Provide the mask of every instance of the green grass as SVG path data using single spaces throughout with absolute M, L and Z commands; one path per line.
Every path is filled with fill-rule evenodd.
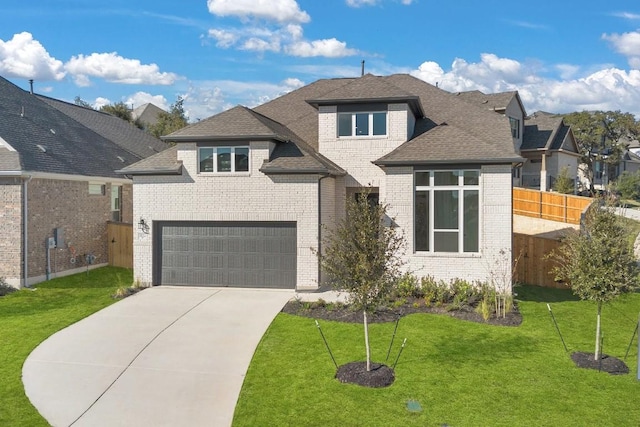
M 47 426 L 48 424 L 31 404 L 25 394 L 21 378 L 23 363 L 34 348 L 48 337 L 57 331 L 117 301 L 111 297 L 117 287 L 130 285 L 132 281 L 132 271 L 126 269 L 110 267 L 105 267 L 88 272 L 57 279 L 35 285 L 35 290 L 21 290 L 0 298 L 0 347 L 1 351 L 0 374 L 0 426 L 25 427 Z
M 524 320 L 520 327 L 502 327 L 473 323 L 439 315 L 415 314 L 402 318 L 388 365 L 393 365 L 401 339 L 407 337 L 407 344 L 395 369 L 396 379 L 392 386 L 382 389 L 372 389 L 341 383 L 334 379 L 335 369 L 313 320 L 281 313 L 277 316 L 260 343 L 246 376 L 234 416 L 234 426 L 436 426 L 446 425 L 457 426 L 636 426 L 640 425 L 640 383 L 637 379 L 636 340 L 632 346 L 627 362 L 631 374 L 618 376 L 575 367 L 563 347 L 545 303 L 550 303 L 570 351 L 594 352 L 595 306 L 575 299 L 568 291 L 519 286 L 516 290 Z M 604 353 L 623 359 L 634 330 L 640 310 L 640 294 L 634 294 L 603 308 Z M 339 364 L 365 359 L 361 325 L 322 321 L 321 326 Z M 394 324 L 373 324 L 370 329 L 373 361 L 384 362 Z M 407 403 L 415 399 L 423 409 L 418 413 L 407 411 Z

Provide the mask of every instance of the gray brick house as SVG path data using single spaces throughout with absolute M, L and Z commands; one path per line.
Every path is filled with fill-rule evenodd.
M 512 169 L 523 162 L 515 145 L 510 118 L 412 77 L 400 74 L 380 77 L 367 74 L 359 78 L 322 79 L 252 109 L 239 106 L 165 136 L 175 147 L 118 171 L 133 178 L 134 199 L 133 222 L 141 225 L 134 234 L 134 275 L 147 284 L 266 287 L 316 289 L 322 281 L 315 250 L 322 250 L 322 233 L 345 215 L 345 201 L 370 186 L 380 201 L 388 203 L 395 225 L 408 239 L 404 256 L 408 270 L 419 276 L 431 275 L 444 279 L 486 280 L 492 264 L 512 250 Z
M 119 118 L 87 108 L 30 93 L 0 77 L 0 276 L 14 286 L 30 285 L 46 279 L 79 271 L 84 267 L 86 253 L 95 256 L 96 266 L 107 263 L 107 250 L 106 225 L 108 221 L 132 222 L 132 193 L 131 178 L 113 172 L 166 149 L 166 144 L 137 129 Z M 50 238 L 56 247 L 49 247 Z

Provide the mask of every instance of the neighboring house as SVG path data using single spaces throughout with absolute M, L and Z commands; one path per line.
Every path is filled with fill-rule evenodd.
M 158 116 L 162 113 L 166 113 L 164 110 L 154 104 L 150 103 L 147 103 L 133 109 L 132 114 L 132 119 L 139 122 L 146 131 L 149 127 L 158 123 Z
M 90 109 L 33 94 L 21 89 L 0 77 L 0 207 L 0 276 L 13 286 L 30 285 L 52 277 L 73 273 L 86 266 L 86 255 L 93 255 L 95 264 L 105 264 L 107 260 L 106 226 L 108 221 L 132 222 L 132 195 L 131 178 L 113 173 L 118 169 L 139 161 L 166 148 L 166 144 L 116 117 Z
M 407 269 L 417 275 L 447 279 L 486 280 L 497 261 L 505 259 L 510 271 L 512 240 L 512 168 L 523 161 L 514 148 L 514 137 L 509 119 L 408 75 L 375 76 L 367 74 L 362 77 L 320 80 L 252 109 L 239 106 L 176 131 L 162 139 L 176 143 L 173 148 L 118 171 L 134 178 L 134 222 L 139 225 L 134 237 L 134 276 L 147 284 L 263 287 L 316 289 L 322 281 L 316 250 L 322 252 L 322 238 L 345 214 L 345 201 L 368 187 L 389 207 L 390 224 L 406 236 L 407 246 L 403 256 Z
M 622 153 L 619 163 L 615 165 L 609 164 L 602 161 L 594 161 L 593 168 L 593 180 L 594 188 L 598 190 L 605 190 L 609 183 L 616 181 L 623 172 L 634 173 L 640 170 L 640 143 L 636 140 L 627 139 L 623 141 L 625 148 Z M 589 182 L 588 175 L 586 171 L 586 166 L 582 165 L 580 169 L 579 179 L 585 191 L 589 189 Z
M 521 182 L 522 187 L 538 189 L 542 191 L 548 191 L 552 189 L 555 180 L 565 167 L 568 171 L 568 175 L 574 179 L 578 176 L 578 167 L 580 163 L 580 155 L 578 151 L 576 141 L 570 126 L 564 123 L 562 116 L 541 112 L 535 112 L 525 120 L 524 138 L 520 153 L 528 160 L 522 165 Z
M 508 118 L 510 125 L 514 148 L 515 152 L 520 152 L 524 136 L 524 125 L 526 114 L 523 104 L 517 91 L 504 92 L 491 94 L 486 94 L 475 89 L 474 91 L 458 92 L 456 96 L 470 103 L 504 116 Z M 517 165 L 512 170 L 513 186 L 521 186 L 521 173 L 522 169 L 521 165 Z

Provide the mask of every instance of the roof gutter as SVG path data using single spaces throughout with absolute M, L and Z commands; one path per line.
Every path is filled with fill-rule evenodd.
M 125 175 L 182 175 L 182 164 L 178 168 L 170 169 L 145 170 L 129 170 L 123 169 L 114 171 L 116 174 Z
M 69 181 L 81 181 L 102 182 L 106 182 L 124 184 L 130 184 L 132 180 L 118 177 L 93 176 L 79 175 L 63 174 L 43 172 L 25 171 L 0 171 L 0 176 L 16 177 L 40 179 L 62 180 Z
M 252 141 L 267 140 L 269 141 L 274 140 L 282 142 L 288 142 L 290 139 L 277 134 L 264 134 L 260 135 L 226 135 L 228 136 L 220 135 L 194 135 L 174 136 L 168 135 L 159 137 L 164 141 L 177 142 L 217 142 L 240 141 Z
M 475 159 L 457 159 L 435 160 L 381 160 L 373 161 L 372 163 L 378 166 L 421 166 L 436 165 L 459 164 L 476 164 L 480 165 L 485 164 L 509 164 L 520 163 L 526 160 L 522 157 L 514 157 L 512 158 L 497 158 Z
M 260 168 L 259 171 L 267 175 L 292 174 L 318 174 L 330 176 L 342 176 L 346 174 L 341 172 L 333 172 L 327 169 L 317 169 L 319 168 L 311 169 L 295 169 L 273 168 Z

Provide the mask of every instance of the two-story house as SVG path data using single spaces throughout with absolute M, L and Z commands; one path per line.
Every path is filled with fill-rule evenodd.
M 138 224 L 134 239 L 134 276 L 146 284 L 265 287 L 315 289 L 322 282 L 316 251 L 322 251 L 323 233 L 345 215 L 345 200 L 369 186 L 381 202 L 388 203 L 393 226 L 406 237 L 407 247 L 403 255 L 408 270 L 419 276 L 431 275 L 443 279 L 486 280 L 494 262 L 512 251 L 512 168 L 523 161 L 514 148 L 513 125 L 509 119 L 408 75 L 375 76 L 367 74 L 361 77 L 319 80 L 255 108 L 236 107 L 165 136 L 175 147 L 118 171 L 134 179 L 134 223 Z

